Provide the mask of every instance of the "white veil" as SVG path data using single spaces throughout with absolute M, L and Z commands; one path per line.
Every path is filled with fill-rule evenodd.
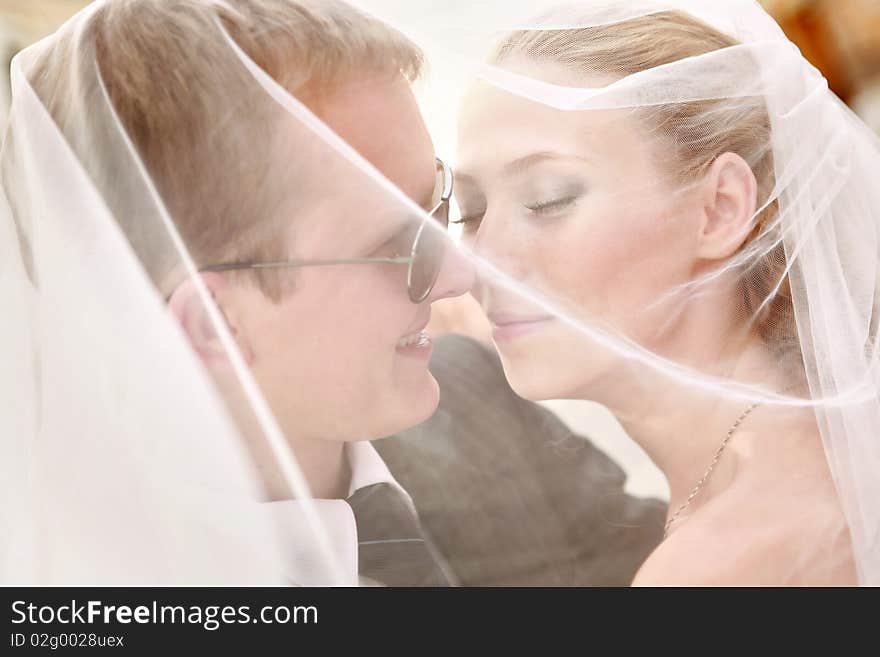
M 444 279 L 469 268 L 435 220 L 436 197 L 421 199 L 381 166 L 326 120 L 310 86 L 330 66 L 321 59 L 285 75 L 284 58 L 316 53 L 351 26 L 340 2 L 103 0 L 87 7 L 54 35 L 19 54 L 12 67 L 13 101 L 2 153 L 0 296 L 11 310 L 0 324 L 4 367 L 0 376 L 3 505 L 2 581 L 22 583 L 352 583 L 308 483 L 306 460 L 296 442 L 320 434 L 339 440 L 377 438 L 421 421 L 436 389 L 423 370 L 389 368 L 380 332 L 344 330 L 390 322 L 401 298 L 416 318 L 437 295 L 463 291 Z M 850 581 L 880 584 L 880 354 L 879 341 L 880 194 L 870 180 L 879 162 L 878 141 L 853 115 L 754 2 L 587 2 L 557 3 L 358 0 L 378 21 L 362 17 L 354 47 L 358 65 L 373 66 L 378 43 L 401 45 L 400 32 L 421 46 L 430 64 L 419 97 L 441 158 L 459 130 L 455 185 L 461 248 L 479 269 L 475 292 L 495 325 L 495 341 L 510 384 L 522 397 L 596 399 L 612 409 L 673 481 L 669 537 L 649 560 L 677 568 L 693 554 L 716 556 L 747 582 Z M 264 504 L 269 480 L 285 489 L 302 515 L 293 532 L 281 529 Z M 475 417 L 501 422 L 483 403 L 494 396 L 461 380 L 471 418 L 449 414 L 447 432 Z M 276 343 L 274 358 L 253 361 L 244 337 L 251 330 Z M 582 163 L 549 162 L 547 138 Z M 503 447 L 489 461 L 514 491 Z M 148 58 L 125 58 L 152 43 L 173 43 Z M 357 359 L 377 344 L 378 360 L 358 369 Z M 423 470 L 432 471 L 439 451 L 424 450 Z M 397 126 L 380 126 L 391 153 Z M 301 37 L 317 24 L 323 41 Z M 440 281 L 425 298 L 426 277 Z M 210 347 L 190 349 L 195 336 Z M 462 438 L 479 447 L 480 433 Z

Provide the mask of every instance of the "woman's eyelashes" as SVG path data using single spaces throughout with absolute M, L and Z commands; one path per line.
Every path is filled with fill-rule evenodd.
M 528 201 L 521 204 L 533 215 L 541 216 L 559 214 L 569 209 L 578 201 L 585 191 L 585 184 L 579 180 L 539 179 L 535 180 L 523 190 L 523 195 Z
M 522 204 L 533 216 L 551 216 L 563 213 L 575 205 L 580 198 L 580 194 L 559 197 Z M 485 209 L 478 212 L 467 212 L 463 210 L 460 218 L 450 221 L 451 224 L 461 225 L 464 231 L 469 232 L 477 231 L 485 215 Z
M 553 181 L 548 183 L 527 184 L 521 198 L 530 199 L 526 201 L 517 201 L 515 195 L 496 199 L 498 212 L 504 207 L 513 208 L 517 206 L 527 209 L 530 217 L 550 217 L 563 214 L 573 208 L 585 193 L 585 185 L 581 182 L 563 182 Z M 460 217 L 449 223 L 460 225 L 465 233 L 472 233 L 479 229 L 488 209 L 486 201 L 469 201 L 459 200 Z
M 547 215 L 557 213 L 569 208 L 580 198 L 580 194 L 538 201 L 524 204 L 529 211 L 536 215 Z

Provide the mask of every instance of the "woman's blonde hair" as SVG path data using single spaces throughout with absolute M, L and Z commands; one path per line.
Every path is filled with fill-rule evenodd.
M 500 65 L 515 57 L 556 63 L 578 74 L 624 76 L 736 45 L 738 41 L 685 13 L 678 11 L 663 11 L 620 22 L 581 28 L 514 31 L 505 37 L 495 51 L 493 62 Z M 766 205 L 758 214 L 744 248 L 769 229 L 778 213 L 778 203 L 772 197 L 775 181 L 770 122 L 764 98 L 751 96 L 743 98 L 697 101 L 660 105 L 639 109 L 636 114 L 663 143 L 662 158 L 658 158 L 660 169 L 678 183 L 685 184 L 699 178 L 719 155 L 730 152 L 740 155 L 750 166 L 757 181 L 759 207 Z M 742 279 L 744 312 L 753 317 L 755 327 L 769 346 L 789 348 L 794 335 L 794 317 L 785 265 L 784 249 L 780 244 L 756 260 L 750 260 Z

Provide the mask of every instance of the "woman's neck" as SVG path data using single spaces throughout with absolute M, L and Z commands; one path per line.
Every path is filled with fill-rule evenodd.
M 612 385 L 607 382 L 596 388 L 603 390 L 605 398 L 600 400 L 614 413 L 630 437 L 639 444 L 666 476 L 670 490 L 670 515 L 681 506 L 704 475 L 730 432 L 731 438 L 724 448 L 710 478 L 701 486 L 699 497 L 691 505 L 694 509 L 728 487 L 736 476 L 751 467 L 757 440 L 781 430 L 797 418 L 803 419 L 803 411 L 796 413 L 779 412 L 782 407 L 759 404 L 753 407 L 755 401 L 701 390 L 700 386 L 674 382 L 666 375 L 641 373 L 625 383 L 618 371 Z M 739 347 L 734 365 L 720 377 L 725 381 L 766 382 L 761 385 L 767 393 L 781 392 L 787 386 L 777 376 L 767 376 L 776 369 L 761 342 L 754 342 Z M 718 351 L 715 362 L 734 362 L 729 355 Z M 587 394 L 585 398 L 596 400 L 596 396 Z

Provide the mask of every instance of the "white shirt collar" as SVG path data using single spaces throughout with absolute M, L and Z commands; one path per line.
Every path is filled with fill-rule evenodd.
M 284 552 L 288 578 L 291 582 L 307 586 L 327 585 L 329 578 L 326 556 L 321 553 L 303 503 L 297 500 L 284 500 L 266 503 L 265 507 L 278 531 Z M 333 499 L 314 499 L 308 501 L 326 530 L 331 546 L 332 556 L 340 567 L 344 580 L 343 585 L 358 586 L 358 541 L 356 523 L 350 506 L 345 500 Z M 345 455 L 349 463 L 350 473 L 349 497 L 361 488 L 380 483 L 387 483 L 399 491 L 415 514 L 415 509 L 410 496 L 393 477 L 387 466 L 369 441 L 345 443 Z
M 384 461 L 369 441 L 346 442 L 346 456 L 351 471 L 348 497 L 352 496 L 357 490 L 379 483 L 387 483 L 397 490 L 404 498 L 414 511 L 414 506 L 409 495 L 394 478 Z

